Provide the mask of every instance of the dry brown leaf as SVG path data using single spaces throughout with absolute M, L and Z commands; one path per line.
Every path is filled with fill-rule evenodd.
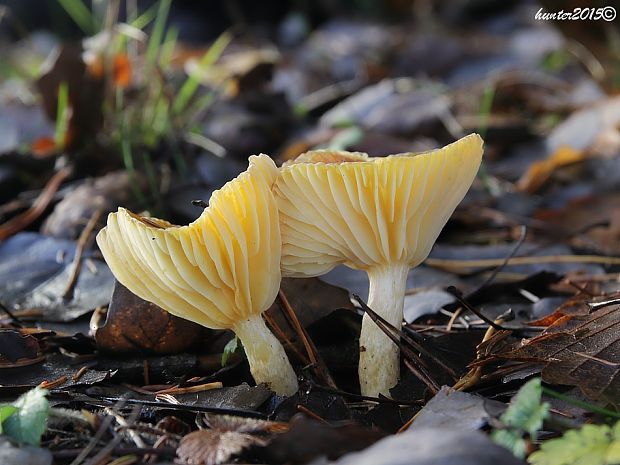
M 225 415 L 205 414 L 205 419 L 208 426 L 213 430 L 217 430 L 222 432 L 231 431 L 242 433 L 264 433 L 283 432 L 288 430 L 288 423 L 275 422 L 257 419 L 230 415 Z
M 542 373 L 543 381 L 552 384 L 578 386 L 588 397 L 616 402 L 620 399 L 620 305 L 610 305 L 591 312 L 586 315 L 564 315 L 557 319 L 539 336 L 525 340 L 517 347 L 495 355 L 505 359 L 545 363 Z
M 136 296 L 118 282 L 116 282 L 105 324 L 96 330 L 95 337 L 98 348 L 117 353 L 147 350 L 157 353 L 177 353 L 185 350 L 198 341 L 204 338 L 206 329 L 195 323 L 174 316 L 159 307 Z
M 217 465 L 226 462 L 233 456 L 238 454 L 246 448 L 253 445 L 265 445 L 265 439 L 248 434 L 231 431 L 203 430 L 198 430 L 187 435 L 183 438 L 177 450 L 177 454 L 181 463 L 189 465 Z
M 556 170 L 565 166 L 579 162 L 585 159 L 587 155 L 586 151 L 574 149 L 568 146 L 561 146 L 546 159 L 533 163 L 525 174 L 517 181 L 517 188 L 523 192 L 533 193 L 540 189 L 551 177 Z

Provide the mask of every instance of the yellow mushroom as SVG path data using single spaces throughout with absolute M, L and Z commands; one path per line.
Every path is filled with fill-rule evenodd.
M 279 209 L 283 244 L 282 269 L 284 276 L 302 277 L 322 275 L 340 264 L 367 272 L 369 279 L 368 306 L 396 327 L 402 324 L 404 296 L 408 271 L 425 260 L 444 225 L 473 182 L 480 164 L 483 150 L 483 140 L 476 134 L 471 134 L 441 149 L 418 154 L 404 154 L 373 158 L 365 154 L 322 150 L 308 152 L 282 167 L 274 189 Z M 399 378 L 399 349 L 365 314 L 360 337 L 360 358 L 359 373 L 361 390 L 364 395 L 388 394 Z
M 261 315 L 275 300 L 281 280 L 280 264 L 281 240 L 277 207 L 271 190 L 279 171 L 267 155 L 249 157 L 249 169 L 212 194 L 209 205 L 197 220 L 187 226 L 175 226 L 163 220 L 141 217 L 122 208 L 108 216 L 107 226 L 97 235 L 97 242 L 115 277 L 130 290 L 142 298 L 158 305 L 170 313 L 214 329 L 232 329 L 243 343 L 252 373 L 257 383 L 265 383 L 280 395 L 292 395 L 297 389 L 297 379 L 281 344 L 267 328 Z

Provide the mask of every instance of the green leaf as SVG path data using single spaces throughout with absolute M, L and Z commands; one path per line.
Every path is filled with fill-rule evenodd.
M 500 419 L 505 426 L 518 429 L 528 433 L 531 437 L 535 438 L 537 431 L 541 429 L 544 419 L 548 416 L 549 403 L 541 403 L 542 393 L 541 379 L 537 378 L 529 381 L 521 388 L 511 401 L 510 405 Z
M 605 425 L 586 425 L 579 430 L 569 430 L 560 438 L 549 440 L 543 443 L 540 450 L 531 454 L 527 461 L 533 465 L 609 465 L 620 464 L 620 421 L 613 427 Z
M 240 341 L 236 335 L 235 337 L 228 342 L 225 346 L 223 350 L 221 361 L 222 367 L 226 366 L 231 355 L 232 355 L 236 352 L 241 349 L 241 345 Z
M 499 419 L 505 428 L 496 430 L 490 435 L 494 442 L 510 450 L 517 458 L 525 458 L 527 451 L 527 444 L 524 438 L 526 433 L 534 440 L 537 432 L 542 428 L 543 422 L 548 414 L 549 404 L 541 402 L 542 393 L 541 378 L 537 378 L 531 380 L 524 385 L 513 398 L 508 408 Z
M 14 413 L 17 411 L 17 408 L 11 405 L 5 405 L 0 407 L 0 434 L 3 434 L 3 430 L 2 423 Z
M 17 410 L 7 418 L 4 424 L 4 433 L 20 443 L 25 443 L 36 446 L 40 444 L 41 437 L 46 429 L 46 425 L 49 409 L 49 404 L 46 398 L 47 390 L 37 387 L 20 396 L 13 405 Z

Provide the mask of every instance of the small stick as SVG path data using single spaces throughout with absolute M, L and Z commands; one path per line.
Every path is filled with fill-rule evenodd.
M 297 404 L 297 410 L 318 421 L 319 421 L 324 424 L 329 425 L 331 424 L 326 420 L 305 406 L 301 404 Z
M 370 316 L 373 321 L 384 333 L 390 339 L 401 349 L 405 357 L 405 364 L 414 374 L 420 380 L 434 393 L 438 391 L 439 386 L 426 371 L 426 364 L 420 357 L 403 344 L 401 337 L 401 332 L 395 328 L 372 310 L 360 297 L 354 294 L 353 298 L 361 305 L 363 310 Z M 407 362 L 407 358 L 414 360 L 418 366 L 416 367 Z
M 71 173 L 70 168 L 63 168 L 55 173 L 47 183 L 29 209 L 9 220 L 0 226 L 0 240 L 4 240 L 25 228 L 41 216 L 55 196 L 55 194 L 62 183 Z
M 71 271 L 69 279 L 62 295 L 63 298 L 69 300 L 73 297 L 74 290 L 81 270 L 82 258 L 84 252 L 89 243 L 94 229 L 98 223 L 102 213 L 102 209 L 97 209 L 93 213 L 84 229 L 83 229 L 77 242 L 75 254 L 71 266 Z
M 17 328 L 21 328 L 23 326 L 22 325 L 19 319 L 1 302 L 0 303 L 0 310 L 1 310 L 5 313 L 6 313 L 13 323 Z
M 220 382 L 213 382 L 193 386 L 183 387 L 174 387 L 154 392 L 155 395 L 166 394 L 178 395 L 181 394 L 203 392 L 209 390 L 222 388 L 223 384 Z
M 403 331 L 396 328 L 367 306 L 367 305 L 358 295 L 352 295 L 356 300 L 369 315 L 373 320 L 401 349 L 405 354 L 409 354 L 411 359 L 416 361 L 426 368 L 426 363 L 408 348 L 404 346 L 403 342 L 409 345 L 416 351 L 425 355 L 435 363 L 442 367 L 453 379 L 457 378 L 456 373 L 449 367 L 436 357 L 421 344 L 416 341 Z M 412 336 L 416 333 L 412 331 Z M 378 324 L 380 321 L 381 325 Z
M 75 382 L 79 381 L 84 374 L 89 370 L 89 367 L 85 365 L 80 368 L 72 378 L 72 381 Z
M 491 274 L 473 293 L 475 293 L 481 289 L 492 283 L 497 276 L 507 265 L 510 259 L 514 257 L 524 242 L 527 234 L 527 228 L 525 225 L 521 225 L 519 238 L 511 251 L 501 264 L 494 269 Z
M 492 327 L 496 330 L 507 330 L 499 324 L 491 320 L 480 312 L 471 305 L 462 297 L 462 293 L 454 286 L 450 286 L 445 290 L 454 296 L 464 308 L 472 312 L 491 327 Z
M 317 373 L 327 385 L 333 388 L 337 387 L 334 381 L 328 371 L 326 366 L 318 353 L 316 347 L 299 321 L 286 296 L 281 288 L 279 289 L 278 296 L 284 310 L 284 315 L 287 316 L 293 327 L 299 335 L 305 348 L 311 363 L 317 368 Z
M 66 383 L 68 379 L 67 376 L 64 376 L 64 375 L 51 382 L 43 381 L 38 385 L 42 388 L 49 389 L 53 389 Z
M 283 330 L 277 323 L 268 313 L 264 311 L 263 316 L 273 331 L 276 332 L 277 336 L 283 340 L 288 348 L 297 356 L 300 362 L 304 365 L 309 365 L 310 363 L 307 357 L 300 352 L 297 348 L 295 344 L 290 340 Z
M 620 257 L 615 257 L 595 255 L 545 255 L 543 256 L 525 256 L 513 257 L 509 259 L 507 265 L 525 265 L 549 263 L 584 263 L 610 265 L 620 265 Z M 473 268 L 482 268 L 498 266 L 502 265 L 505 259 L 466 259 L 462 260 L 454 259 L 450 259 L 428 258 L 424 263 L 429 266 L 450 271 Z
M 404 405 L 409 406 L 416 405 L 420 405 L 424 404 L 424 401 L 414 400 L 416 401 L 404 400 L 392 399 L 385 397 L 379 397 L 367 396 L 359 394 L 349 392 L 337 389 L 333 389 L 318 385 L 310 381 L 313 388 L 327 393 L 338 395 L 345 397 L 349 397 L 357 400 L 375 402 L 380 404 L 383 403 L 397 405 Z
M 482 366 L 476 366 L 468 371 L 452 388 L 459 391 L 463 391 L 472 387 L 478 383 L 481 378 L 482 370 Z M 497 324 L 489 327 L 485 333 L 483 338 L 481 344 L 487 341 L 498 331 L 495 326 L 499 326 L 501 328 L 500 324 L 507 320 L 509 316 L 505 315 L 500 315 L 496 320 Z M 482 357 L 482 353 L 478 350 L 476 357 L 476 361 L 479 361 Z

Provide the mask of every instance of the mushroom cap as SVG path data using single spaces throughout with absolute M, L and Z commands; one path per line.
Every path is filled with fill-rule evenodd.
M 173 314 L 214 329 L 231 329 L 238 322 L 267 309 L 276 297 L 281 279 L 280 266 L 281 243 L 277 208 L 272 190 L 278 171 L 273 161 L 266 155 L 249 157 L 249 169 L 212 194 L 209 205 L 197 220 L 186 226 L 176 226 L 157 218 L 143 218 L 123 208 L 108 216 L 107 226 L 98 233 L 97 242 L 115 277 L 132 292 L 144 299 L 154 303 Z
M 409 153 L 373 158 L 365 154 L 319 150 L 305 153 L 283 167 L 274 188 L 280 214 L 283 247 L 282 252 L 282 271 L 284 276 L 302 277 L 322 275 L 341 263 L 352 268 L 365 270 L 397 263 L 403 263 L 413 267 L 425 260 L 443 227 L 471 185 L 479 168 L 483 151 L 483 141 L 479 135 L 471 134 L 440 149 L 417 154 Z

